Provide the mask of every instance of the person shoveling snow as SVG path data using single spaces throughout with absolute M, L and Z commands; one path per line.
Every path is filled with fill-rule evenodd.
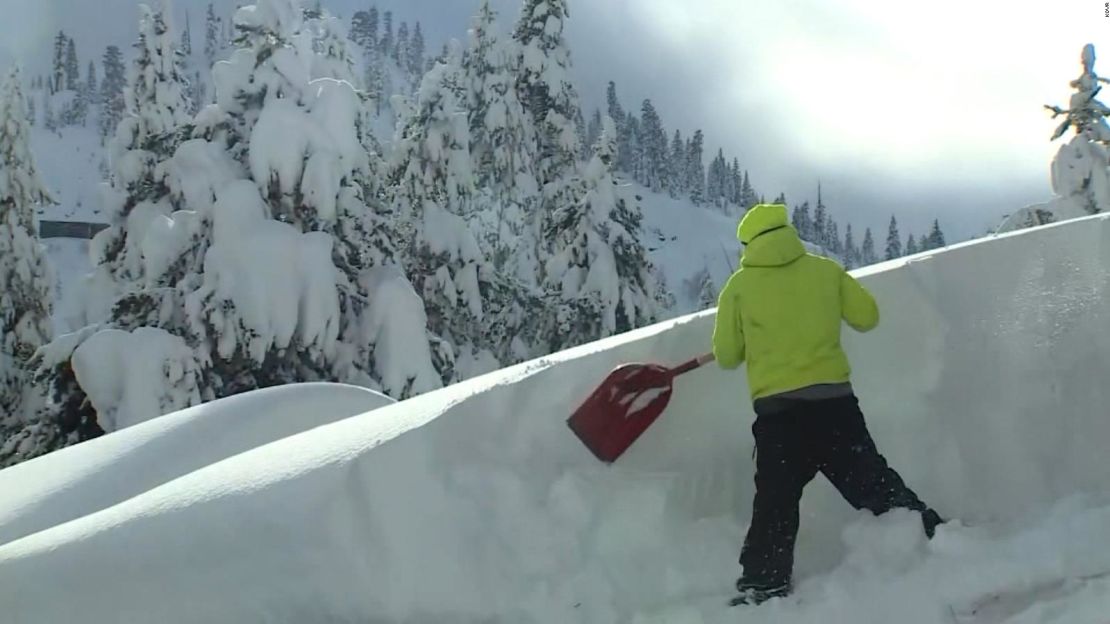
M 747 361 L 747 378 L 757 417 L 753 427 L 756 449 L 755 495 L 752 520 L 740 556 L 742 571 L 733 605 L 756 604 L 791 592 L 795 541 L 799 527 L 799 502 L 805 486 L 821 471 L 853 507 L 881 514 L 899 507 L 921 512 L 925 533 L 931 539 L 942 518 L 922 502 L 881 455 L 871 437 L 850 382 L 850 365 L 840 345 L 841 321 L 860 332 L 870 331 L 879 323 L 879 311 L 873 296 L 835 261 L 807 253 L 796 231 L 789 223 L 784 204 L 762 204 L 748 212 L 739 225 L 738 236 L 744 247 L 740 269 L 734 273 L 720 293 L 713 337 L 713 353 L 722 369 L 735 369 Z

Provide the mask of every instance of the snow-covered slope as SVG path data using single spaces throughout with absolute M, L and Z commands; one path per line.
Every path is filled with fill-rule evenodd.
M 44 456 L 40 461 L 24 463 L 0 472 L 0 488 L 4 503 L 0 510 L 0 543 L 4 543 L 109 507 L 196 470 L 267 443 L 393 403 L 392 398 L 363 388 L 332 383 L 308 383 L 259 390 L 206 403 L 124 429 L 118 432 Z
M 210 465 L 107 508 L 0 546 L 0 599 L 7 622 L 613 622 L 689 624 L 704 622 L 855 623 L 1056 622 L 1101 624 L 1110 605 L 1110 464 L 1104 454 L 1110 436 L 1105 375 L 1110 358 L 1110 218 L 1097 217 L 1031 230 L 874 267 L 860 273 L 882 304 L 884 323 L 874 333 L 848 338 L 858 391 L 880 448 L 921 495 L 944 514 L 973 522 L 975 527 L 947 526 L 926 543 L 915 518 L 899 512 L 878 520 L 850 509 L 823 480 L 810 487 L 802 507 L 797 598 L 739 610 L 721 607 L 738 569 L 735 559 L 750 511 L 752 470 L 749 410 L 742 375 L 707 369 L 679 379 L 669 410 L 615 466 L 600 466 L 564 425 L 571 410 L 613 365 L 635 359 L 675 363 L 708 348 L 712 313 L 672 321 L 492 374 L 289 437 Z M 243 408 L 265 412 L 274 406 L 244 399 Z M 35 471 L 49 456 L 9 470 Z M 0 502 L 14 496 L 6 479 Z M 21 479 L 18 487 L 35 489 L 35 479 Z
M 676 299 L 675 315 L 702 309 L 695 293 L 691 293 L 686 283 L 700 271 L 708 270 L 715 288 L 719 290 L 738 266 L 741 247 L 736 237 L 739 217 L 727 215 L 712 207 L 695 206 L 687 199 L 675 199 L 665 194 L 656 194 L 636 183 L 635 190 L 641 201 L 643 240 L 651 261 L 664 274 L 668 286 Z
M 716 289 L 721 288 L 738 264 L 740 246 L 735 236 L 738 217 L 727 215 L 712 207 L 694 205 L 687 199 L 675 199 L 635 184 L 635 193 L 641 197 L 644 233 L 643 239 L 651 260 L 662 272 L 678 305 L 668 313 L 673 317 L 703 308 L 686 283 L 706 268 Z M 44 178 L 58 197 L 59 205 L 45 208 L 42 219 L 105 222 L 97 193 L 104 177 L 99 170 L 102 152 L 96 142 L 95 131 L 80 128 L 63 128 L 63 138 L 38 128 L 33 135 L 36 153 L 42 153 L 41 163 Z M 51 239 L 45 243 L 57 276 L 58 286 L 55 327 L 60 334 L 84 326 L 85 275 L 92 271 L 88 256 L 88 242 L 74 239 Z M 383 127 L 379 133 L 387 146 L 392 137 Z M 377 120 L 383 123 L 392 117 L 387 108 Z M 104 305 L 98 301 L 90 305 Z

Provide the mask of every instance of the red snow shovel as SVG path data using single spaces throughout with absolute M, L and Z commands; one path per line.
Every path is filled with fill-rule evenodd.
M 568 426 L 582 441 L 589 450 L 602 461 L 610 464 L 622 455 L 643 432 L 661 415 L 671 396 L 673 379 L 677 376 L 694 370 L 714 360 L 713 354 L 709 353 L 672 368 L 651 364 L 634 363 L 622 365 L 613 370 L 600 385 L 578 408 L 567 421 Z

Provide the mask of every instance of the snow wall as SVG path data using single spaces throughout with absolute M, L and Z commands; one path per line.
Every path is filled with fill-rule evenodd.
M 495 373 L 280 440 L 205 467 L 108 508 L 0 545 L 0 604 L 7 622 L 640 622 L 639 614 L 703 592 L 725 599 L 750 511 L 753 471 L 750 412 L 743 373 L 702 370 L 679 379 L 669 410 L 615 466 L 601 466 L 564 425 L 569 414 L 615 364 L 630 361 L 679 362 L 708 349 L 712 312 L 661 324 Z M 946 515 L 977 523 L 1016 524 L 1067 496 L 1110 496 L 1108 361 L 1110 357 L 1110 219 L 1095 217 L 1024 231 L 883 264 L 858 273 L 880 301 L 883 323 L 869 335 L 846 334 L 858 394 L 881 450 L 920 495 Z M 865 521 L 819 476 L 803 501 L 797 568 L 800 579 L 831 568 L 844 556 L 841 534 L 848 523 Z M 650 621 L 701 622 L 675 614 Z M 896 621 L 950 621 L 915 618 L 905 611 Z M 1060 552 L 1051 544 L 1040 544 L 1040 552 Z M 824 611 L 811 621 L 835 621 Z M 331 408 L 325 399 L 311 410 Z

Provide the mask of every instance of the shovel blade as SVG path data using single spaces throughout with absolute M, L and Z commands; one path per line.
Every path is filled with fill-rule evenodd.
M 669 401 L 672 391 L 673 372 L 665 367 L 649 364 L 625 364 L 613 370 L 599 386 L 575 411 L 567 421 L 569 427 L 598 459 L 609 464 L 613 463 L 640 437 L 663 412 Z

